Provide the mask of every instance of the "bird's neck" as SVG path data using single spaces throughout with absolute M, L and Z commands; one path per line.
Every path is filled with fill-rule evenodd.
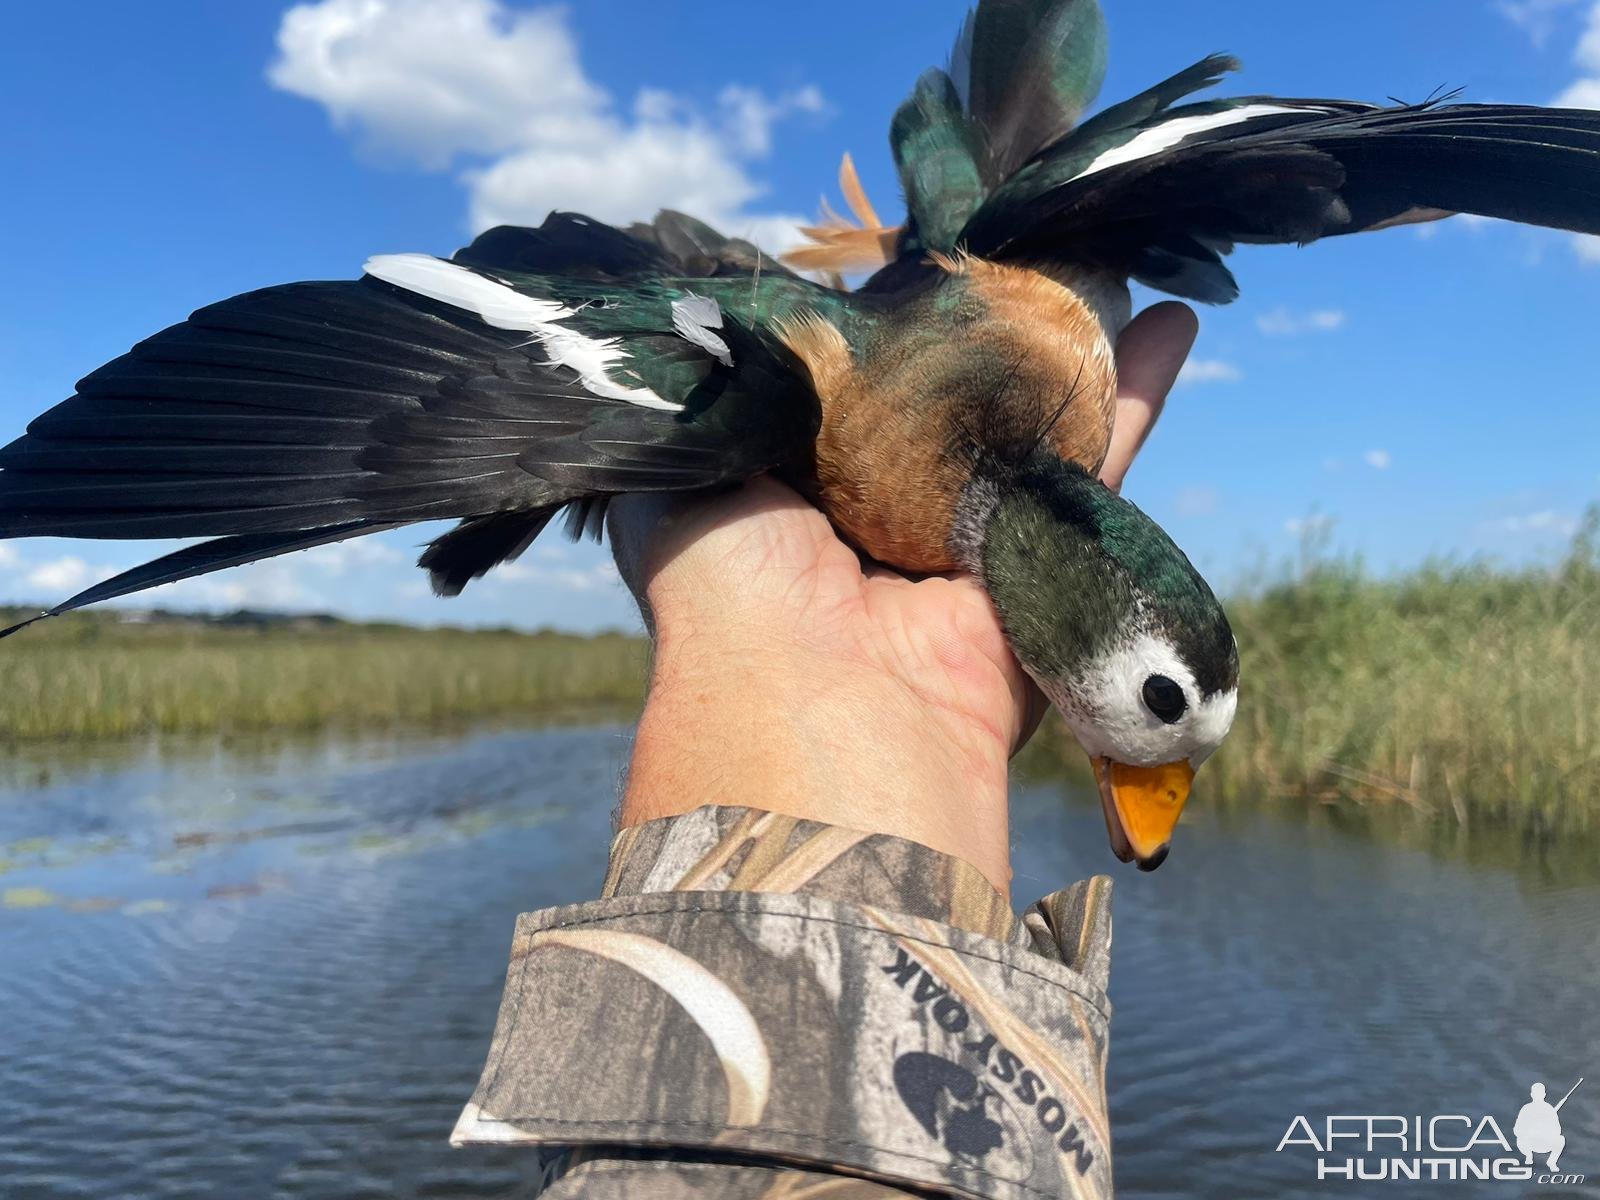
M 1070 530 L 1072 537 L 1060 537 L 1060 529 L 1053 541 L 1078 543 L 1085 558 L 1093 558 L 1106 498 L 1112 495 L 1104 485 L 1077 464 L 1061 460 L 1047 450 L 1040 450 L 1023 465 L 976 471 L 964 488 L 958 502 L 950 536 L 952 550 L 962 568 L 976 575 L 983 575 L 985 552 L 998 510 L 1008 491 L 1014 495 L 1019 490 L 1048 491 L 1056 508 L 1083 513 L 1083 520 L 1071 526 L 1062 525 L 1061 530 Z

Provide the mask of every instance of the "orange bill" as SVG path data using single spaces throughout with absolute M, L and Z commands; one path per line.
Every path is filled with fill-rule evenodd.
M 1155 870 L 1166 858 L 1171 836 L 1190 792 L 1195 771 L 1186 760 L 1150 767 L 1132 766 L 1097 757 L 1094 766 L 1112 848 L 1122 862 L 1135 861 L 1143 871 Z

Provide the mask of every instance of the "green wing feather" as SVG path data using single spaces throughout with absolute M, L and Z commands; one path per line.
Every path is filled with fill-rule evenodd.
M 1106 74 L 1109 38 L 1098 0 L 983 0 L 969 18 L 953 54 L 951 75 L 983 144 L 982 173 L 991 188 L 1005 179 L 1037 152 L 1070 132 L 1097 96 Z
M 894 116 L 889 137 L 911 217 L 899 248 L 901 257 L 955 249 L 961 230 L 991 192 L 1042 149 L 1068 135 L 1098 94 L 1107 66 L 1107 33 L 1097 0 L 983 0 L 969 15 L 953 51 L 949 70 L 926 71 Z
M 979 172 L 976 140 L 952 78 L 943 70 L 931 69 L 923 74 L 910 96 L 897 111 L 891 124 L 890 140 L 911 220 L 899 250 L 902 255 L 931 250 L 951 252 L 962 227 L 982 203 L 986 190 Z

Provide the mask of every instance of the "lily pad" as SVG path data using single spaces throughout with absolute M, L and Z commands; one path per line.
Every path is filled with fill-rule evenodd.
M 6 888 L 0 895 L 0 907 L 11 909 L 27 909 L 53 906 L 59 902 L 59 898 L 56 894 L 37 887 Z

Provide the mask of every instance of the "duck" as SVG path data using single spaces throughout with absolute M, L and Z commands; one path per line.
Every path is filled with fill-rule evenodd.
M 830 214 L 784 262 L 677 211 L 623 229 L 560 211 L 536 228 L 494 227 L 447 259 L 412 253 L 375 255 L 357 280 L 288 283 L 221 300 L 94 371 L 0 452 L 0 537 L 208 538 L 97 584 L 32 620 L 247 562 L 443 517 L 458 521 L 420 554 L 435 590 L 448 596 L 521 553 L 562 512 L 570 535 L 599 531 L 608 500 L 632 492 L 706 492 L 774 472 L 806 494 L 864 556 L 908 573 L 968 572 L 990 595 L 1014 654 L 1071 728 L 1092 763 L 1113 853 L 1149 871 L 1164 862 L 1198 769 L 1226 738 L 1239 701 L 1238 648 L 1219 600 L 1185 555 L 1151 518 L 1098 480 L 1114 418 L 1116 337 L 1132 317 L 1131 282 L 1199 303 L 1226 304 L 1240 291 L 1225 261 L 1236 243 L 1297 243 L 1467 214 L 1600 234 L 1600 112 L 1460 101 L 1453 93 L 1410 105 L 1260 96 L 1195 100 L 1240 65 L 1217 54 L 1090 116 L 1107 66 L 1107 24 L 1097 0 L 981 0 L 964 22 L 947 65 L 925 71 L 891 119 L 889 139 L 907 210 L 899 225 L 881 223 L 846 158 L 840 181 L 854 221 Z

